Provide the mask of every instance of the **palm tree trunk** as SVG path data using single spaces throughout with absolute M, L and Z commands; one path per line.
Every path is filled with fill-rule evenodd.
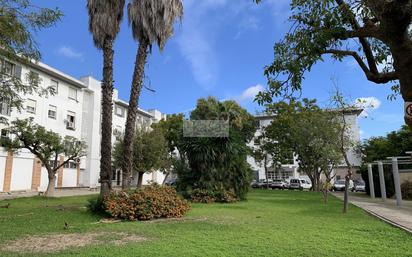
M 132 173 L 133 161 L 133 140 L 135 132 L 138 101 L 140 94 L 146 61 L 148 53 L 148 49 L 149 43 L 145 40 L 141 40 L 136 57 L 135 67 L 133 77 L 128 109 L 125 132 L 124 141 L 123 148 L 124 146 L 124 155 L 122 168 L 123 176 L 122 187 L 124 190 L 130 188 L 131 182 L 130 177 Z
M 113 39 L 106 39 L 104 43 L 103 54 L 103 59 L 104 63 L 103 68 L 102 100 L 101 105 L 102 103 L 101 139 L 101 143 L 100 176 L 100 182 L 101 186 L 100 191 L 100 199 L 104 199 L 110 192 L 111 188 L 112 157 L 111 158 L 112 146 L 112 116 L 113 108 L 112 104 L 113 86 Z

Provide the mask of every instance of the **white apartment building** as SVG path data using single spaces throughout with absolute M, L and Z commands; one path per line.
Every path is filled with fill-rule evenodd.
M 88 147 L 87 156 L 82 158 L 80 163 L 71 163 L 60 169 L 57 175 L 56 187 L 60 188 L 69 187 L 87 187 L 94 188 L 99 186 L 101 125 L 101 82 L 90 76 L 83 77 L 79 79 L 74 78 L 41 62 L 27 66 L 28 67 L 2 60 L 1 67 L 6 66 L 13 75 L 20 77 L 23 82 L 30 71 L 37 73 L 40 79 L 40 86 L 46 88 L 51 86 L 55 88 L 56 94 L 43 97 L 36 95 L 24 95 L 24 109 L 20 112 L 9 107 L 6 102 L 0 102 L 0 116 L 10 121 L 17 119 L 33 118 L 35 123 L 55 132 L 63 137 L 67 135 L 86 141 Z M 48 181 L 46 169 L 41 164 L 28 150 L 22 149 L 16 154 L 10 153 L 0 146 L 0 192 L 23 191 L 43 191 L 47 186 Z M 124 130 L 126 120 L 128 103 L 119 99 L 116 89 L 113 96 L 113 134 L 112 139 L 113 143 Z M 165 115 L 157 110 L 151 110 L 147 111 L 139 109 L 136 126 L 147 130 L 152 123 L 164 119 Z M 145 184 L 154 181 L 162 184 L 164 175 L 158 171 L 145 175 L 143 180 Z M 113 185 L 121 185 L 121 172 L 113 170 Z M 4 129 L 8 125 L 0 124 L 1 136 L 8 136 Z
M 276 171 L 272 168 L 268 169 L 268 180 L 280 179 L 288 181 L 292 178 L 301 178 L 310 181 L 309 177 L 303 173 L 300 173 L 298 167 L 298 162 L 295 155 L 290 157 L 291 162 L 282 164 L 280 170 Z M 358 122 L 358 116 L 362 113 L 363 109 L 353 109 L 353 110 L 345 112 L 344 118 L 349 128 L 348 130 L 352 141 L 355 142 L 360 142 L 360 136 Z M 254 158 L 248 155 L 248 162 L 254 171 L 254 179 L 258 181 L 261 180 L 266 180 L 265 170 L 264 167 L 255 162 Z M 262 134 L 262 129 L 270 124 L 274 117 L 273 115 L 268 115 L 265 114 L 261 115 L 257 115 L 256 118 L 259 124 L 259 127 L 255 134 L 255 138 Z M 356 170 L 360 167 L 362 162 L 360 153 L 353 150 L 348 151 L 348 157 L 350 162 Z M 342 179 L 346 176 L 347 169 L 346 165 L 342 159 L 341 165 L 334 170 L 335 174 L 335 179 Z M 252 140 L 249 145 L 250 147 L 254 148 L 254 141 Z M 359 174 L 354 174 L 354 179 L 360 179 Z

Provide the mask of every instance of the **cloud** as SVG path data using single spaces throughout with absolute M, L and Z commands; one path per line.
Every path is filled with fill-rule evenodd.
M 62 46 L 57 50 L 58 54 L 67 58 L 72 59 L 77 59 L 83 61 L 84 61 L 84 57 L 82 53 L 77 51 L 74 49 L 68 46 Z
M 238 27 L 238 31 L 234 38 L 234 39 L 238 39 L 245 33 L 251 31 L 255 31 L 260 30 L 260 21 L 257 17 L 249 15 L 250 16 L 243 17 L 243 19 L 239 22 Z
M 289 0 L 267 0 L 258 5 L 248 0 L 239 1 L 227 0 L 185 0 L 184 5 L 185 13 L 182 24 L 181 29 L 176 32 L 176 39 L 180 52 L 185 60 L 189 63 L 192 75 L 196 83 L 201 86 L 204 90 L 210 90 L 215 87 L 221 72 L 221 68 L 219 60 L 219 54 L 217 48 L 222 35 L 224 26 L 221 24 L 232 24 L 237 31 L 233 36 L 236 39 L 246 32 L 260 29 L 260 12 L 269 12 L 275 16 L 277 12 L 284 14 L 284 10 L 285 4 L 289 4 Z
M 181 53 L 186 60 L 190 65 L 193 76 L 195 80 L 203 89 L 208 90 L 212 89 L 215 85 L 217 81 L 219 70 L 219 65 L 214 47 L 214 43 L 219 22 L 211 18 L 208 12 L 211 10 L 225 6 L 228 0 L 203 0 L 199 3 L 193 0 L 184 1 L 185 14 L 180 35 L 178 35 L 176 39 Z
M 379 109 L 380 105 L 381 107 L 381 102 L 378 98 L 374 97 L 362 97 L 356 99 L 354 104 L 356 107 L 364 109 L 364 110 L 361 115 L 363 117 L 367 117 L 375 110 Z
M 262 85 L 258 84 L 254 86 L 252 86 L 246 89 L 239 95 L 233 98 L 235 101 L 240 102 L 250 101 L 255 99 L 256 95 L 260 92 L 265 90 L 265 89 Z

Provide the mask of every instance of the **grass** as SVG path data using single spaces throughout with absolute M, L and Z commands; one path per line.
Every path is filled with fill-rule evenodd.
M 44 199 L 39 197 L 10 200 L 10 209 L 0 209 L 0 256 L 44 256 L 38 253 L 19 254 L 2 250 L 1 245 L 28 235 L 40 235 L 69 233 L 108 232 L 102 240 L 106 243 L 78 248 L 74 248 L 52 253 L 45 256 L 209 256 L 412 256 L 412 236 L 364 213 L 361 209 L 351 206 L 347 215 L 341 213 L 342 202 L 332 197 L 328 205 L 322 203 L 320 194 L 308 192 L 274 191 L 254 190 L 249 194 L 248 201 L 235 204 L 215 204 L 209 205 L 195 204 L 185 219 L 180 221 L 134 222 L 124 222 L 107 224 L 97 223 L 101 217 L 90 214 L 84 207 L 91 196 L 62 198 L 48 200 L 48 208 Z M 147 238 L 147 240 L 119 246 L 107 243 L 111 234 L 118 236 L 118 231 Z M 69 230 L 64 229 L 65 220 L 70 225 Z M 7 203 L 3 201 L 0 205 Z

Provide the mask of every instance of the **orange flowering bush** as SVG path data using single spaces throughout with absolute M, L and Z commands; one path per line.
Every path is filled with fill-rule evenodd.
M 180 198 L 174 188 L 155 185 L 151 186 L 147 186 L 130 193 L 124 192 L 112 192 L 105 201 L 105 209 L 112 217 L 127 220 L 149 220 L 161 218 L 181 218 L 190 208 L 190 204 L 185 200 Z

